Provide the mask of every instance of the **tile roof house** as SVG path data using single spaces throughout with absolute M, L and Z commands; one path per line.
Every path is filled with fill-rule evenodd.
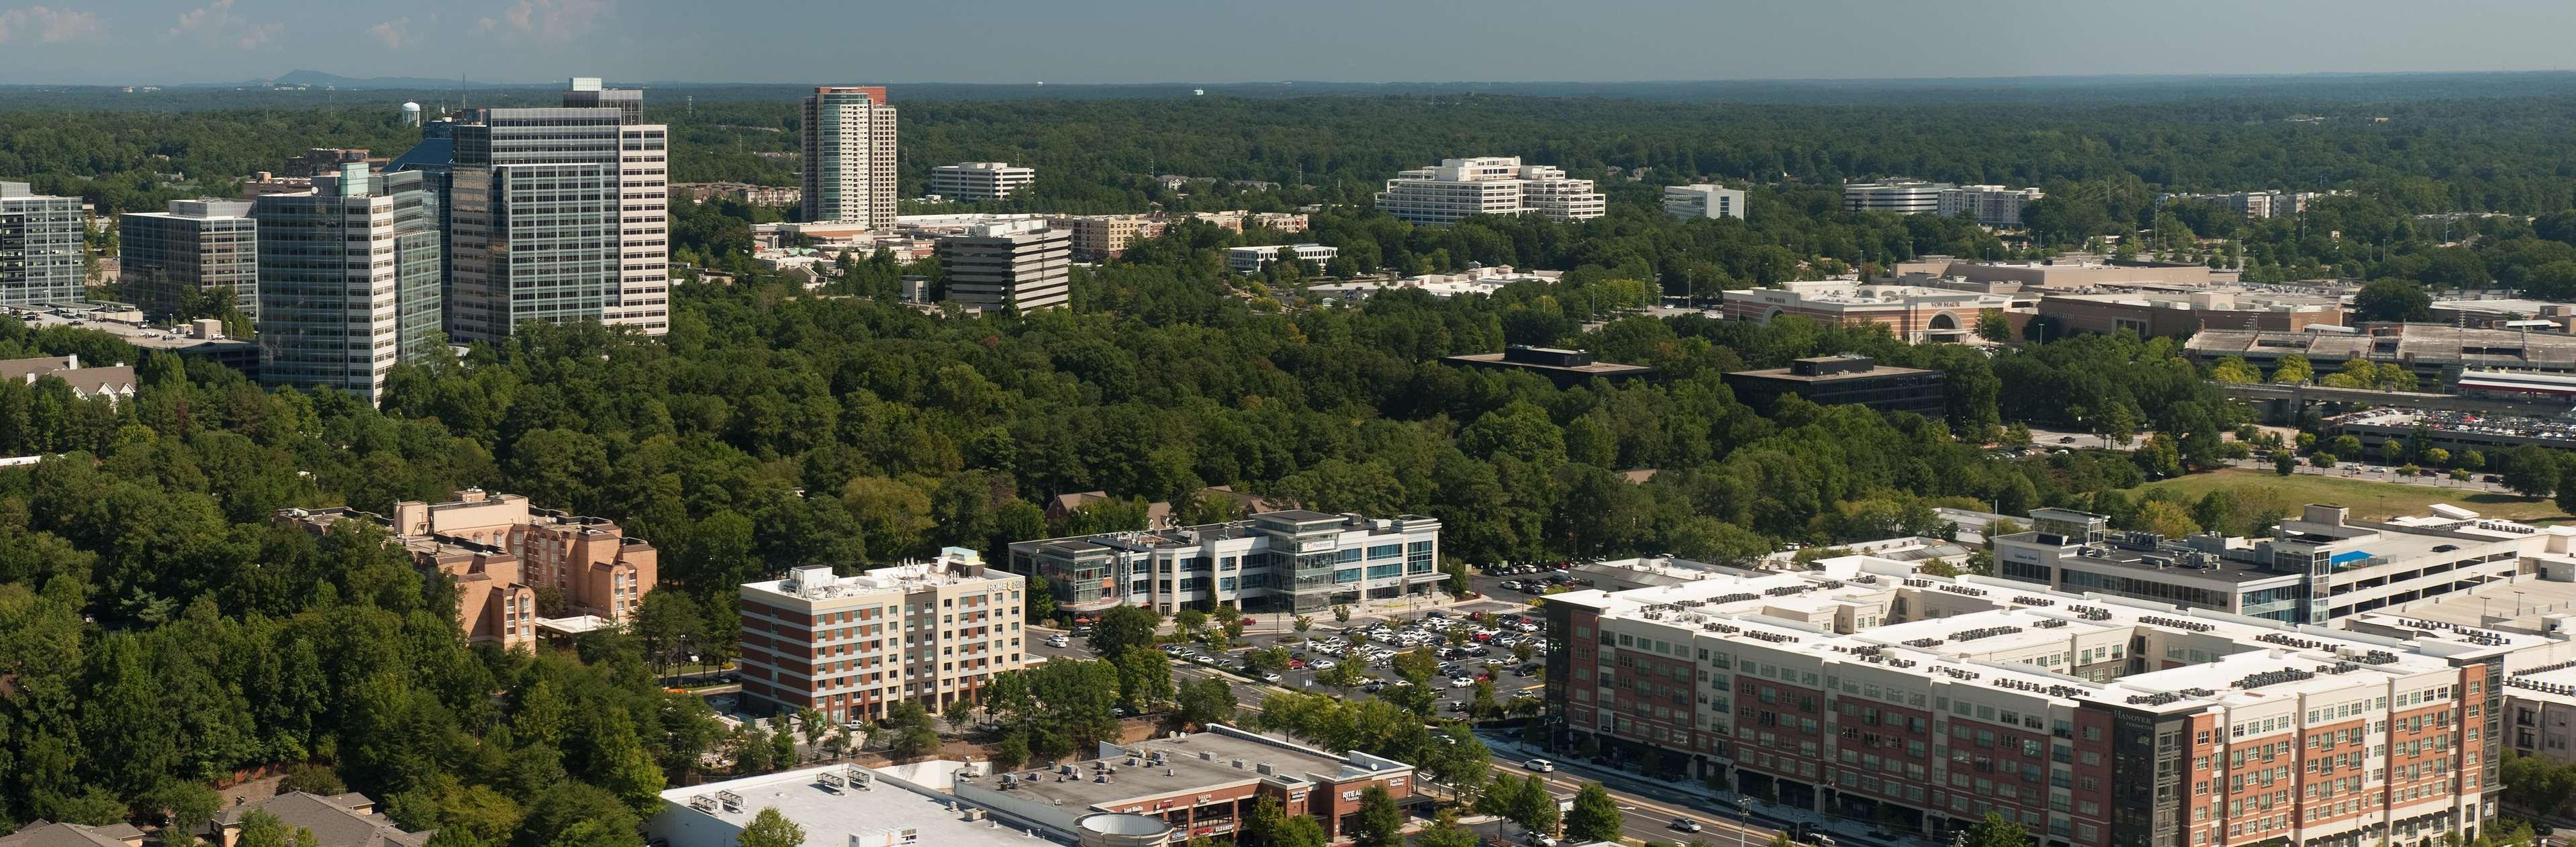
M 37 819 L 12 834 L 0 836 L 0 847 L 141 847 L 145 835 L 134 826 L 122 823 L 105 826 L 90 826 L 67 823 L 52 823 Z
M 137 378 L 134 367 L 127 365 L 82 367 L 76 354 L 58 357 L 44 357 L 0 361 L 0 379 L 32 383 L 42 376 L 56 376 L 69 384 L 77 396 L 85 398 L 104 396 L 120 401 L 131 398 L 137 390 Z
M 233 806 L 222 811 L 203 834 L 218 847 L 236 847 L 244 819 L 251 811 L 263 811 L 292 828 L 310 830 L 318 847 L 423 847 L 433 832 L 405 832 L 376 810 L 376 802 L 360 793 L 347 793 L 328 797 L 295 791 L 258 802 Z

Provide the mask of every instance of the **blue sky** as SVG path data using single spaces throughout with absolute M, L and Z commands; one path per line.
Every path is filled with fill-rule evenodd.
M 413 76 L 531 82 L 588 74 L 629 81 L 894 82 L 1576 81 L 2505 70 L 2566 69 L 2565 34 L 2576 31 L 2576 3 L 2558 0 L 2172 0 L 2147 3 L 2084 0 L 941 0 L 85 0 L 0 0 L 0 84 L 205 82 L 269 78 L 302 67 L 350 76 Z

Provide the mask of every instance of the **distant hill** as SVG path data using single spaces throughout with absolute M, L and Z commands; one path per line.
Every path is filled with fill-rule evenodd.
M 453 90 L 459 86 L 459 80 L 409 77 L 388 77 L 354 78 L 314 70 L 298 69 L 265 82 L 271 85 L 325 87 L 341 89 L 360 89 Z M 530 83 L 492 82 L 465 80 L 465 87 L 481 89 L 525 86 Z

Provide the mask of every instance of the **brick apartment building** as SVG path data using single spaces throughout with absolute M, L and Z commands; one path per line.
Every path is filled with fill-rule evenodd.
M 566 616 L 593 616 L 612 624 L 630 620 L 658 581 L 658 550 L 642 539 L 627 537 L 613 521 L 533 507 L 525 496 L 466 489 L 447 503 L 397 502 L 392 519 L 346 508 L 281 510 L 276 519 L 320 534 L 338 520 L 361 519 L 387 529 L 419 566 L 453 578 L 458 586 L 458 623 L 473 641 L 516 648 L 533 644 L 540 622 L 539 593 L 560 593 Z
M 1829 561 L 1826 571 L 1734 574 L 1612 593 L 1592 589 L 1550 596 L 1546 714 L 1562 722 L 1556 743 L 1589 745 L 1672 778 L 1710 778 L 1787 804 L 1944 836 L 1992 812 L 2025 824 L 2036 840 L 2057 847 L 2200 847 L 2278 843 L 2315 847 L 2376 847 L 2475 832 L 2496 817 L 2504 655 L 2557 642 L 2550 638 L 2395 620 L 2370 633 L 2298 625 L 1971 576 L 1954 579 L 1914 576 L 1910 565 L 1862 556 Z
M 812 707 L 836 722 L 882 718 L 892 703 L 908 698 L 935 710 L 980 688 L 992 675 L 1023 666 L 1024 576 L 987 570 L 976 551 L 945 547 L 936 561 L 879 568 L 855 576 L 837 577 L 829 566 L 795 567 L 786 578 L 741 585 L 741 647 L 739 664 L 744 696 L 786 713 Z

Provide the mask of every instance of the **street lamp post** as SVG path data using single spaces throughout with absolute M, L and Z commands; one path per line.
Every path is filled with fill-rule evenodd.
M 1735 801 L 1739 814 L 1739 847 L 1747 847 L 1749 834 L 1750 799 L 1740 793 L 1736 796 Z

